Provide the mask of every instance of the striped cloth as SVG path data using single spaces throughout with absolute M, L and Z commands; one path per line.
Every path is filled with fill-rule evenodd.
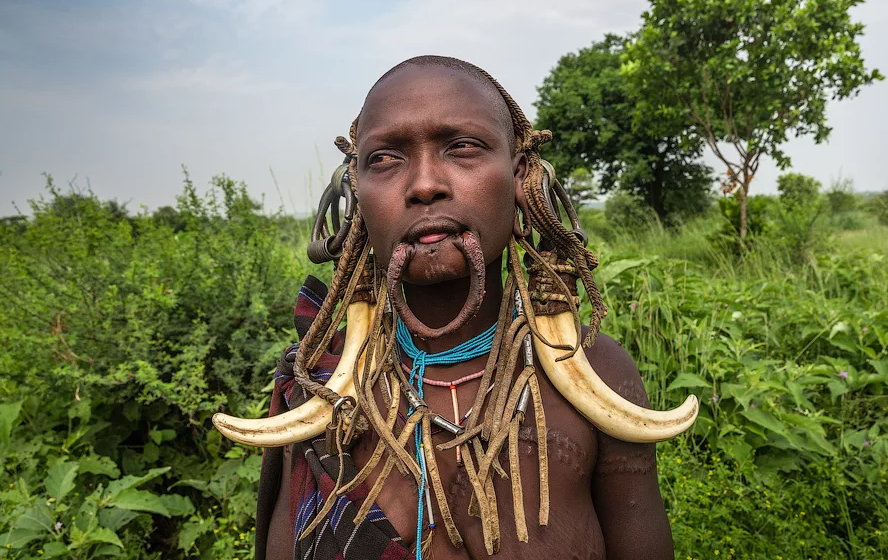
M 356 525 L 353 519 L 367 495 L 367 488 L 363 484 L 339 498 L 325 520 L 319 523 L 312 533 L 301 540 L 295 540 L 315 517 L 332 490 L 339 473 L 339 457 L 326 455 L 324 435 L 313 440 L 294 445 L 289 498 L 290 524 L 293 528 L 294 558 L 304 560 L 364 559 L 373 560 L 413 560 L 413 554 L 400 543 L 401 539 L 381 509 L 374 504 L 366 517 Z M 281 448 L 269 448 L 264 451 L 257 513 L 256 558 L 264 560 L 270 520 L 278 494 L 283 462 Z M 295 381 L 292 374 L 292 361 L 296 345 L 285 350 L 275 373 L 275 383 L 269 416 L 276 415 L 303 404 L 310 396 Z M 327 291 L 326 285 L 309 275 L 299 293 L 294 315 L 294 322 L 300 338 L 304 336 L 319 310 Z M 310 374 L 315 381 L 326 382 L 337 365 L 344 340 L 343 331 L 333 337 L 328 352 L 324 353 Z M 350 454 L 344 453 L 344 480 L 351 480 L 358 471 Z

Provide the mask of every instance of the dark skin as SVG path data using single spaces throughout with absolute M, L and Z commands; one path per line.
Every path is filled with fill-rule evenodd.
M 422 223 L 442 223 L 468 231 L 478 235 L 487 265 L 486 292 L 480 312 L 456 333 L 439 339 L 414 341 L 420 349 L 433 353 L 446 350 L 484 331 L 497 320 L 502 291 L 500 271 L 503 251 L 513 230 L 516 202 L 523 203 L 522 183 L 528 169 L 525 155 L 515 153 L 507 123 L 503 123 L 496 93 L 465 72 L 438 66 L 407 66 L 377 85 L 367 98 L 358 127 L 358 197 L 374 250 L 381 262 L 387 262 L 394 248 Z M 539 377 L 548 426 L 550 503 L 549 526 L 538 526 L 539 484 L 535 428 L 529 420 L 519 434 L 519 454 L 530 543 L 519 543 L 515 535 L 510 481 L 494 475 L 501 531 L 500 557 L 512 559 L 541 557 L 622 560 L 673 558 L 671 533 L 657 482 L 653 444 L 622 443 L 596 430 L 556 391 L 543 374 Z M 433 328 L 447 324 L 459 311 L 468 294 L 468 268 L 464 257 L 449 241 L 426 231 L 425 243 L 413 239 L 416 253 L 404 276 L 405 296 L 416 317 Z M 467 514 L 471 487 L 452 450 L 437 454 L 441 476 L 457 526 L 466 544 L 454 549 L 442 526 L 433 540 L 433 556 L 437 559 L 487 558 L 480 520 Z M 622 346 L 604 334 L 585 354 L 605 383 L 629 400 L 646 407 L 648 402 L 638 370 Z M 396 473 L 387 480 L 377 502 L 409 548 L 415 543 L 416 484 Z M 288 526 L 289 480 L 285 474 L 272 520 L 268 546 L 270 559 L 292 558 L 292 530 Z M 447 367 L 427 367 L 426 378 L 445 381 L 483 370 L 484 357 Z M 426 385 L 425 400 L 431 409 L 452 416 L 451 391 Z M 359 469 L 369 458 L 379 438 L 370 431 L 351 452 Z M 460 412 L 472 406 L 479 381 L 471 381 L 458 387 Z M 435 443 L 447 441 L 451 436 L 442 433 L 434 437 Z M 284 473 L 289 473 L 290 452 L 286 449 Z M 381 393 L 377 393 L 377 405 L 384 410 Z M 365 484 L 372 485 L 379 468 Z M 500 459 L 508 471 L 506 455 Z

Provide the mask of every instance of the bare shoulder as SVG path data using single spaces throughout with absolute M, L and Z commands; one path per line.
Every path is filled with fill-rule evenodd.
M 609 387 L 634 404 L 649 408 L 650 406 L 641 376 L 633 359 L 619 341 L 601 332 L 593 346 L 585 350 L 587 358 L 598 375 Z

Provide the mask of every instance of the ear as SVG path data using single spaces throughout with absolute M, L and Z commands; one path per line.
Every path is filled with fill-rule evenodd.
M 523 187 L 528 171 L 528 161 L 525 152 L 518 152 L 513 159 L 513 173 L 515 189 L 516 212 L 515 221 L 513 228 L 513 233 L 518 237 L 526 237 L 530 234 L 529 211 Z M 519 213 L 523 215 L 524 221 L 523 228 L 520 221 Z

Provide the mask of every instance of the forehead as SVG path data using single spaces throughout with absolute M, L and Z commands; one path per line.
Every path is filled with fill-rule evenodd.
M 357 139 L 359 148 L 367 136 L 400 131 L 407 133 L 419 126 L 441 126 L 474 123 L 507 138 L 511 136 L 512 122 L 503 98 L 491 83 L 464 70 L 433 65 L 425 66 L 405 66 L 377 83 L 367 96 L 358 122 Z

